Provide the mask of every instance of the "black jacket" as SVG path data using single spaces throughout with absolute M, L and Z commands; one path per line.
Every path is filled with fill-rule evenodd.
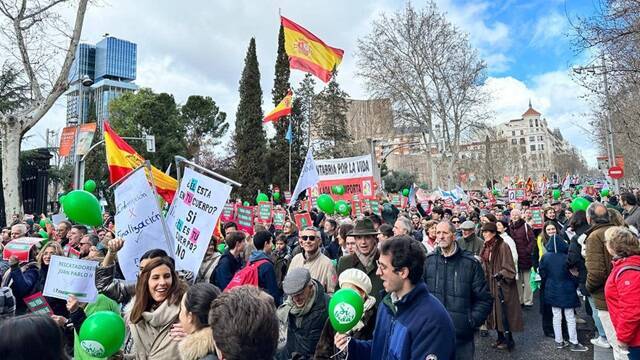
M 570 239 L 567 260 L 567 269 L 576 269 L 578 272 L 578 287 L 583 295 L 588 296 L 589 294 L 585 286 L 587 274 L 587 270 L 585 264 L 585 259 L 582 255 L 582 244 L 584 244 L 586 240 L 586 231 L 589 227 L 588 225 L 574 230 L 576 234 Z
M 218 287 L 219 289 L 224 290 L 232 279 L 236 272 L 240 270 L 243 266 L 243 262 L 241 256 L 237 257 L 230 253 L 230 249 L 227 249 L 220 259 L 216 268 L 212 274 L 209 282 Z
M 471 253 L 463 250 L 458 246 L 455 252 L 452 256 L 445 258 L 440 248 L 428 255 L 425 264 L 424 279 L 430 292 L 443 304 L 453 321 L 456 331 L 456 338 L 460 341 L 467 341 L 473 339 L 474 330 L 483 324 L 492 309 L 493 299 L 488 287 L 481 264 Z

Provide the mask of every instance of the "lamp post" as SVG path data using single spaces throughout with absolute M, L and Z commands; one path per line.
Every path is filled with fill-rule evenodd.
M 79 87 L 79 99 L 80 107 L 78 112 L 79 116 L 76 128 L 74 143 L 74 189 L 82 189 L 82 183 L 84 171 L 84 162 L 83 162 L 80 154 L 78 154 L 77 150 L 79 139 L 80 128 L 83 123 L 84 125 L 84 91 L 85 87 L 89 87 L 93 84 L 93 80 L 89 76 L 84 74 L 80 80 Z

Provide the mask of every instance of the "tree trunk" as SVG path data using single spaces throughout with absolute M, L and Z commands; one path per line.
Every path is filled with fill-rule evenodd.
M 1 153 L 2 159 L 2 179 L 4 198 L 5 217 L 8 225 L 12 214 L 22 214 L 21 179 L 19 162 L 21 137 L 21 130 L 15 121 L 11 124 L 7 124 L 7 119 L 3 121 L 3 128 L 1 133 L 2 139 Z

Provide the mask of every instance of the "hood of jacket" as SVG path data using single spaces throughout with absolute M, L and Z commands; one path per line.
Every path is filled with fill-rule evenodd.
M 549 240 L 545 246 L 547 252 L 554 253 L 567 254 L 568 252 L 569 247 L 567 243 L 561 238 L 557 235 L 553 235 Z
M 612 270 L 612 274 L 613 273 L 619 268 L 626 266 L 639 266 L 640 268 L 640 255 L 635 255 L 624 258 L 618 258 L 613 260 L 614 269 Z
M 187 336 L 179 343 L 178 347 L 182 360 L 200 360 L 210 354 L 215 354 L 215 349 L 212 334 L 212 329 L 209 327 L 205 327 Z
M 265 259 L 271 261 L 272 263 L 272 258 L 263 251 L 261 250 L 253 250 L 249 258 L 249 262 L 252 263 L 256 261 Z

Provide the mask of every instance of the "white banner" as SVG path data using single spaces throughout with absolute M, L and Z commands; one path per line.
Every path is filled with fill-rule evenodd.
M 320 181 L 333 180 L 338 180 L 348 178 L 370 177 L 374 175 L 371 155 L 364 155 L 355 157 L 332 159 L 316 160 L 315 162 Z
M 69 295 L 75 295 L 80 302 L 85 302 L 90 303 L 94 302 L 97 296 L 97 290 L 95 284 L 95 272 L 98 262 L 96 261 L 76 259 L 53 255 L 51 259 L 43 292 L 43 295 L 66 300 Z
M 185 168 L 184 174 L 167 215 L 166 221 L 173 238 L 173 254 L 176 261 L 176 269 L 192 271 L 197 274 L 205 253 L 208 247 L 214 228 L 226 202 L 230 195 L 232 187 L 197 172 L 189 168 Z
M 312 149 L 310 148 L 307 153 L 304 164 L 297 182 L 293 193 L 289 201 L 290 205 L 297 201 L 299 194 L 309 188 L 317 185 L 319 181 L 318 171 L 313 156 Z
M 118 253 L 119 263 L 126 280 L 136 280 L 139 269 L 140 257 L 147 251 L 153 249 L 163 249 L 170 255 L 170 240 L 165 238 L 165 232 L 163 228 L 163 220 L 155 193 L 148 181 L 143 168 L 139 168 L 124 181 L 114 190 L 116 211 L 115 218 L 115 236 L 124 240 L 123 248 Z

